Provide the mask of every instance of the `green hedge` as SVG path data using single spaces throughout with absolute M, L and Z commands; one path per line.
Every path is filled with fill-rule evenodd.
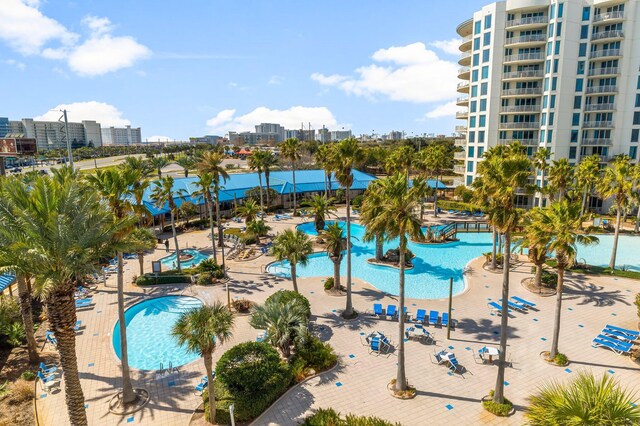
M 309 318 L 311 314 L 310 303 L 308 299 L 302 295 L 294 291 L 288 290 L 283 290 L 277 292 L 270 296 L 266 299 L 265 304 L 272 303 L 276 303 L 285 304 L 292 300 L 295 300 L 304 306 L 307 312 L 307 318 Z
M 171 274 L 165 273 L 159 274 L 157 277 L 153 274 L 146 274 L 137 278 L 136 281 L 136 285 L 140 286 L 162 284 L 170 284 L 191 283 L 191 275 L 179 274 L 173 271 L 167 271 Z
M 337 356 L 330 345 L 321 341 L 316 336 L 310 336 L 305 343 L 296 348 L 296 354 L 291 358 L 292 372 L 295 378 L 299 381 L 310 375 L 310 369 L 313 369 L 315 373 L 325 371 L 337 363 Z
M 306 418 L 302 426 L 400 426 L 400 423 L 392 423 L 379 418 L 371 416 L 372 417 L 358 416 L 349 414 L 343 419 L 338 412 L 330 408 L 331 409 L 318 409 L 315 414 Z

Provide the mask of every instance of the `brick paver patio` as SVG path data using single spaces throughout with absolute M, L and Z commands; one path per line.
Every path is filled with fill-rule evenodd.
M 521 280 L 530 275 L 530 264 L 518 265 L 511 277 L 511 293 L 535 302 L 539 310 L 526 313 L 512 312 L 509 322 L 509 351 L 513 366 L 506 371 L 505 394 L 517 407 L 516 414 L 508 418 L 497 418 L 483 411 L 479 400 L 495 386 L 496 366 L 475 363 L 473 355 L 481 346 L 498 344 L 500 317 L 490 314 L 487 302 L 500 299 L 502 275 L 482 270 L 482 259 L 470 262 L 466 277 L 468 290 L 453 299 L 453 317 L 458 324 L 448 341 L 445 329 L 435 328 L 436 345 L 427 345 L 412 340 L 405 343 L 408 381 L 418 389 L 416 399 L 401 401 L 391 397 L 385 386 L 395 376 L 396 354 L 375 356 L 361 342 L 362 335 L 379 329 L 397 343 L 398 323 L 362 314 L 355 320 L 345 322 L 339 315 L 344 306 L 344 297 L 326 296 L 319 278 L 299 279 L 300 292 L 311 300 L 313 317 L 321 338 L 330 342 L 341 358 L 337 368 L 294 388 L 253 423 L 257 425 L 294 425 L 317 408 L 331 407 L 343 413 L 374 415 L 406 425 L 486 424 L 497 425 L 521 424 L 527 396 L 546 379 L 569 380 L 582 370 L 613 374 L 623 385 L 637 388 L 639 367 L 627 357 L 591 347 L 591 340 L 608 323 L 636 329 L 638 322 L 633 301 L 638 285 L 636 281 L 606 277 L 569 276 L 563 306 L 560 348 L 571 360 L 570 366 L 561 368 L 548 365 L 540 359 L 539 353 L 550 348 L 555 298 L 542 298 L 530 293 L 521 286 Z M 156 380 L 155 372 L 133 370 L 134 386 L 149 389 L 152 399 L 143 410 L 125 417 L 108 414 L 108 402 L 120 383 L 120 366 L 112 345 L 112 332 L 117 319 L 115 276 L 111 276 L 93 297 L 95 307 L 77 312 L 83 326 L 77 337 L 78 362 L 90 425 L 148 424 L 161 425 L 186 425 L 201 399 L 192 392 L 205 371 L 201 359 L 181 367 L 178 376 Z M 273 258 L 262 256 L 250 262 L 230 261 L 231 296 L 261 302 L 278 289 L 291 289 L 290 280 L 268 276 L 263 269 Z M 169 294 L 195 295 L 205 302 L 227 299 L 224 286 L 209 287 L 168 285 L 151 288 L 126 287 L 127 307 L 146 298 Z M 68 425 L 63 390 L 49 395 L 39 390 L 37 403 L 41 425 Z M 354 307 L 362 313 L 371 309 L 374 302 L 395 304 L 397 298 L 381 292 L 369 284 L 355 279 L 354 284 Z M 257 332 L 249 326 L 247 316 L 237 316 L 233 339 L 214 354 L 214 363 L 227 348 L 242 341 L 254 340 Z M 436 348 L 453 351 L 467 372 L 453 375 L 443 366 L 432 364 L 430 356 Z M 446 311 L 448 300 L 429 300 L 407 299 L 407 308 L 412 313 L 419 309 Z M 207 230 L 179 235 L 181 245 L 206 249 L 209 245 Z M 138 273 L 138 260 L 128 260 L 125 266 L 126 282 Z M 167 255 L 162 247 L 145 259 L 145 269 L 150 270 L 150 261 Z M 275 232 L 302 220 L 268 222 Z

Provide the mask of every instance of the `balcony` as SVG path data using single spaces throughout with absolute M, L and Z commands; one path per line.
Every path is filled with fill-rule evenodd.
M 589 77 L 612 76 L 618 75 L 620 73 L 618 67 L 596 67 L 594 68 L 590 68 L 588 71 L 588 75 Z
M 470 85 L 469 81 L 464 81 L 457 84 L 457 92 L 462 93 L 468 93 L 469 91 L 469 85 Z
M 499 123 L 499 129 L 539 129 L 540 127 L 540 122 L 535 121 L 537 122 L 513 122 Z
M 454 160 L 465 160 L 467 156 L 465 151 L 458 151 L 454 153 Z
M 505 39 L 505 46 L 509 45 L 532 44 L 542 44 L 546 42 L 547 38 L 546 34 L 531 34 L 527 35 L 523 35 L 519 36 L 509 37 Z
M 603 103 L 599 104 L 597 103 L 595 104 L 586 104 L 584 110 L 587 111 L 614 111 L 615 109 L 614 103 Z
M 582 139 L 581 144 L 582 145 L 587 146 L 607 146 L 612 145 L 612 139 L 610 138 L 588 138 L 586 139 Z
M 471 36 L 473 31 L 473 18 L 470 18 L 458 25 L 456 29 L 456 31 L 461 37 Z
M 463 52 L 468 51 L 471 49 L 472 45 L 473 35 L 470 34 L 462 38 L 461 43 L 459 47 L 459 50 Z
M 455 115 L 456 115 L 456 119 L 467 119 L 469 114 L 468 111 L 457 111 Z
M 600 162 L 605 163 L 607 163 L 613 160 L 614 158 L 614 156 L 612 155 L 599 155 L 600 158 Z
M 459 106 L 467 106 L 469 101 L 469 97 L 468 96 L 464 96 L 462 97 L 458 97 L 456 101 L 456 105 Z
M 536 16 L 534 17 L 528 17 L 515 19 L 506 21 L 505 28 L 511 28 L 521 26 L 533 27 L 537 26 L 546 25 L 548 22 L 548 16 Z
M 456 164 L 453 168 L 454 173 L 459 174 L 464 174 L 465 172 L 465 167 L 464 165 Z
M 537 104 L 539 105 L 519 105 L 507 106 L 501 107 L 500 113 L 511 113 L 534 112 L 540 112 L 541 108 L 541 105 Z
M 464 66 L 464 67 L 459 68 L 458 73 L 458 78 L 464 80 L 469 80 L 470 74 L 470 69 L 468 66 Z
M 455 126 L 455 132 L 460 133 L 466 133 L 467 131 L 467 126 L 465 125 L 459 125 Z
M 607 129 L 614 128 L 614 123 L 611 121 L 584 121 L 582 127 L 586 128 Z
M 534 87 L 532 88 L 524 88 L 506 89 L 502 91 L 502 96 L 512 96 L 533 95 L 542 95 L 542 87 Z
M 605 85 L 601 86 L 595 86 L 587 87 L 586 90 L 586 94 L 591 94 L 612 93 L 617 93 L 617 86 L 613 85 Z
M 462 66 L 467 66 L 471 65 L 471 52 L 465 52 L 461 54 L 459 58 L 458 64 Z
M 601 22 L 605 22 L 622 21 L 624 18 L 624 11 L 615 11 L 613 12 L 608 12 L 599 14 L 594 16 L 593 21 L 595 23 Z
M 609 30 L 605 31 L 596 32 L 591 34 L 591 41 L 593 42 L 597 41 L 612 40 L 619 40 L 624 38 L 624 32 L 621 30 Z
M 539 143 L 537 139 L 523 139 L 511 138 L 509 139 L 501 139 L 500 138 L 499 143 L 503 145 L 508 145 L 515 142 L 519 142 L 523 145 L 530 146 L 538 146 L 538 142 Z
M 592 51 L 590 53 L 590 59 L 606 58 L 613 57 L 620 57 L 622 56 L 621 49 L 606 49 L 602 50 L 598 50 Z
M 525 53 L 510 55 L 504 57 L 504 63 L 517 62 L 539 62 L 544 60 L 544 56 L 542 52 L 535 52 L 531 53 Z
M 466 147 L 467 143 L 466 139 L 462 138 L 456 138 L 454 141 L 454 145 L 458 147 Z
M 503 73 L 502 80 L 518 80 L 535 79 L 544 78 L 544 71 L 540 69 L 541 70 L 531 70 L 515 71 L 507 72 Z

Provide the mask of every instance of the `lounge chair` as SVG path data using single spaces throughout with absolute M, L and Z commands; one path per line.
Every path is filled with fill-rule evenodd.
M 46 376 L 41 373 L 43 372 L 38 371 L 37 376 L 40 380 L 42 384 L 43 389 L 48 393 L 50 392 L 53 387 L 59 387 L 61 380 L 52 375 Z
M 524 306 L 528 308 L 535 307 L 536 305 L 537 304 L 528 301 L 517 296 L 512 296 L 511 299 L 517 303 Z
M 386 316 L 389 317 L 393 319 L 397 314 L 397 309 L 396 305 L 388 305 L 386 312 Z
M 268 336 L 268 334 L 266 330 L 263 330 L 259 332 L 256 338 L 256 342 L 261 342 L 265 341 Z
M 200 396 L 202 395 L 204 391 L 208 386 L 208 378 L 209 377 L 205 376 L 204 377 L 199 384 L 195 386 L 195 393 Z
M 439 315 L 438 311 L 431 310 L 429 314 L 428 324 L 431 325 L 437 325 L 439 321 Z
M 78 331 L 82 325 L 82 321 L 78 320 L 77 322 L 76 320 L 76 323 L 74 327 L 74 331 Z
M 86 299 L 80 299 L 75 301 L 75 307 L 78 308 L 85 308 L 91 306 L 92 302 L 92 298 L 88 298 Z
M 378 303 L 373 305 L 373 314 L 377 317 L 381 317 L 384 315 L 382 306 L 383 305 Z
M 488 305 L 491 309 L 492 312 L 496 312 L 499 315 L 501 315 L 502 311 L 502 306 L 496 302 L 494 301 L 492 301 L 488 303 Z M 507 313 L 511 313 L 511 309 L 507 309 Z
M 620 355 L 629 353 L 631 349 L 632 344 L 623 344 L 623 342 L 617 341 L 612 341 L 608 339 L 601 338 L 606 336 L 599 335 L 594 339 L 592 343 L 594 347 L 603 347 L 611 350 L 617 354 Z
M 40 362 L 39 367 L 40 373 L 41 371 L 43 375 L 48 376 L 54 374 L 60 374 L 60 371 L 58 371 L 58 367 L 55 365 L 47 365 L 42 362 Z
M 369 349 L 369 353 L 373 353 L 374 352 L 378 354 L 380 354 L 382 351 L 384 347 L 384 343 L 382 341 L 380 337 L 372 337 L 370 343 Z
M 442 350 L 436 353 L 434 349 L 433 357 L 434 357 L 436 362 L 431 361 L 433 362 L 432 363 L 438 364 L 442 364 L 442 363 L 447 361 L 448 359 L 445 357 L 446 351 Z
M 632 343 L 633 342 L 638 338 L 615 330 L 609 329 L 605 327 L 600 334 L 626 342 Z
M 462 371 L 462 366 L 461 366 L 453 353 L 451 353 L 447 360 L 449 361 L 449 370 L 450 370 L 454 373 L 458 371 L 458 370 Z
M 443 311 L 441 319 L 441 323 L 442 327 L 447 327 L 449 323 L 449 314 Z
M 605 328 L 623 333 L 634 337 L 640 337 L 640 331 L 632 330 L 619 327 L 607 324 Z
M 426 310 L 422 309 L 418 309 L 416 315 L 414 319 L 414 322 L 419 323 L 424 323 L 424 322 L 426 318 Z
M 45 344 L 48 343 L 55 347 L 57 347 L 57 340 L 55 337 L 53 332 L 49 331 L 48 330 L 45 334 Z
M 526 306 L 512 301 L 507 301 L 508 307 L 511 309 L 522 312 L 526 312 L 527 310 Z M 502 298 L 498 301 L 501 303 L 502 302 Z

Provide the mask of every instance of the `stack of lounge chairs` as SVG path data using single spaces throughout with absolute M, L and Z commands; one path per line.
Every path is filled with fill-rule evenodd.
M 426 309 L 417 309 L 415 317 L 413 318 L 413 322 L 420 325 L 429 325 L 446 327 L 449 326 L 450 320 L 448 312 L 443 312 L 441 316 L 439 312 L 434 310 L 430 310 L 428 318 Z M 379 318 L 384 318 L 393 320 L 397 318 L 399 313 L 396 305 L 390 305 L 389 304 L 385 312 L 381 303 L 374 303 L 372 314 Z M 407 308 L 404 306 L 404 314 L 407 315 Z M 453 322 L 451 322 L 451 326 L 454 326 Z
M 533 308 L 535 309 L 536 304 L 516 296 L 512 296 L 507 302 L 508 307 L 507 312 L 510 313 L 514 311 L 525 313 Z M 487 304 L 490 308 L 491 312 L 500 315 L 502 314 L 502 298 L 498 302 L 492 301 Z
M 607 324 L 603 329 L 599 335 L 594 338 L 593 343 L 593 347 L 603 347 L 611 350 L 617 354 L 621 355 L 630 353 L 634 345 L 640 337 L 640 333 L 639 331 L 627 329 Z

